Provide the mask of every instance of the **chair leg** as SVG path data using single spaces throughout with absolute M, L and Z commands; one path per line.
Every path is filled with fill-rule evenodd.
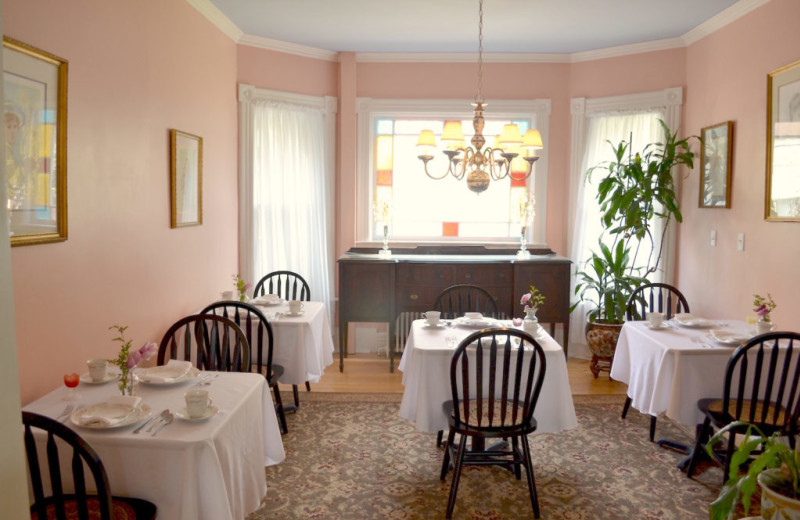
M 446 519 L 448 520 L 452 519 L 452 516 L 459 482 L 466 448 L 466 435 L 461 435 L 461 439 L 456 457 L 454 468 L 454 473 L 451 486 L 446 515 Z
M 621 416 L 622 419 L 625 419 L 632 401 L 631 397 L 626 397 L 626 398 Z
M 700 457 L 700 452 L 703 448 L 703 439 L 708 435 L 710 427 L 710 418 L 705 418 L 702 426 L 697 435 L 696 441 L 689 464 L 687 468 L 687 477 L 691 478 L 693 475 Z
M 724 470 L 722 484 L 724 485 L 727 480 L 730 471 L 730 467 L 731 459 L 735 451 L 736 447 L 735 439 L 737 435 L 734 433 L 729 433 L 729 440 L 726 454 Z
M 444 481 L 446 477 L 447 473 L 449 469 L 450 459 L 450 451 L 455 434 L 455 430 L 450 429 L 448 436 L 447 442 L 445 445 L 444 452 L 443 463 L 440 475 L 440 480 Z
M 522 456 L 519 448 L 518 438 L 513 436 L 512 441 L 513 450 L 515 460 L 518 456 Z M 514 473 L 517 480 L 521 480 L 521 469 L 519 463 L 514 463 L 513 466 Z
M 311 382 L 307 381 L 305 383 L 306 390 L 309 392 L 311 391 L 310 383 Z
M 649 437 L 650 442 L 654 442 L 654 438 L 656 426 L 657 417 L 655 416 L 651 416 L 650 420 Z
M 443 430 L 439 430 L 437 433 L 437 437 L 436 446 L 439 447 L 442 445 L 443 434 Z
M 540 518 L 540 512 L 537 493 L 536 490 L 533 466 L 530 454 L 530 450 L 527 436 L 523 435 L 522 438 L 523 451 L 522 455 L 528 481 L 529 492 L 533 509 L 535 519 Z
M 298 387 L 295 383 L 292 387 L 294 399 L 294 403 L 296 408 L 299 408 L 299 396 Z
M 286 421 L 285 413 L 283 407 L 281 396 L 277 384 L 272 387 L 274 395 L 275 403 L 275 407 L 279 422 L 282 433 L 284 434 L 288 433 L 288 429 Z

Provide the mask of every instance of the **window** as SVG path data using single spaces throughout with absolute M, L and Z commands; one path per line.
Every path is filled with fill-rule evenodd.
M 390 217 L 388 231 L 390 240 L 412 242 L 502 242 L 517 241 L 520 231 L 519 218 L 520 210 L 529 192 L 536 195 L 534 224 L 529 227 L 528 240 L 544 242 L 544 210 L 546 203 L 544 192 L 546 169 L 545 150 L 539 150 L 540 157 L 527 181 L 507 178 L 491 182 L 487 190 L 479 194 L 468 190 L 465 179 L 458 180 L 449 174 L 439 181 L 428 177 L 416 149 L 417 138 L 421 129 L 431 129 L 439 140 L 445 119 L 460 118 L 467 144 L 473 135 L 471 107 L 469 101 L 445 102 L 392 102 L 360 99 L 359 170 L 359 241 L 377 241 L 383 238 L 383 210 L 388 207 Z M 486 122 L 483 133 L 487 140 L 486 146 L 493 146 L 492 137 L 500 133 L 504 124 L 515 122 L 522 132 L 533 127 L 540 129 L 546 147 L 547 143 L 542 121 L 546 122 L 550 103 L 528 103 L 490 102 L 486 111 Z M 441 176 L 447 171 L 447 158 L 438 151 L 428 166 L 430 175 Z M 512 163 L 512 172 L 524 172 L 526 163 L 519 158 L 521 164 Z

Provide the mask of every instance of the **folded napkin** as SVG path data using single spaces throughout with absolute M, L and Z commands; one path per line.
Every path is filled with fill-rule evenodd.
M 279 295 L 275 294 L 266 294 L 255 298 L 251 301 L 255 304 L 270 304 L 279 303 L 281 299 Z
M 142 381 L 148 383 L 168 383 L 173 382 L 185 376 L 192 369 L 192 363 L 189 361 L 169 360 L 166 365 L 138 370 L 136 372 L 137 377 Z
M 133 413 L 137 411 L 142 401 L 141 396 L 113 396 L 104 403 L 84 409 L 77 419 L 78 423 L 85 426 L 94 425 L 110 427 L 118 424 L 125 420 Z

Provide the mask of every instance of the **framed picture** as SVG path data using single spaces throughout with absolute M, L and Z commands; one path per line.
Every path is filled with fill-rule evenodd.
M 701 168 L 699 202 L 699 208 L 730 208 L 731 200 L 731 182 L 733 139 L 733 121 L 728 121 L 701 129 Z
M 175 228 L 202 224 L 202 138 L 197 136 L 174 129 L 170 129 L 171 155 L 171 227 Z
M 67 80 L 68 64 L 66 60 L 8 37 L 3 37 L 3 87 L 4 97 L 6 202 L 11 246 L 17 246 L 62 241 L 67 240 Z
M 768 74 L 767 111 L 767 150 L 765 218 L 769 221 L 789 221 L 800 222 L 800 60 L 774 71 Z

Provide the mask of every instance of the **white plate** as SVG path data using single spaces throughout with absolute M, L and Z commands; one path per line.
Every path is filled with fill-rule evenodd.
M 191 367 L 187 373 L 182 376 L 171 381 L 148 381 L 137 376 L 138 378 L 138 382 L 143 384 L 157 386 L 167 386 L 180 384 L 195 378 L 200 372 L 196 367 Z M 148 370 L 151 370 L 159 367 L 152 367 Z M 162 365 L 165 367 L 168 365 Z
M 77 426 L 90 429 L 111 429 L 118 428 L 134 424 L 148 418 L 151 414 L 151 410 L 148 405 L 143 403 L 121 421 L 112 425 L 101 423 L 82 424 L 79 419 L 99 409 L 113 410 L 118 409 L 123 412 L 127 407 L 120 405 L 111 405 L 107 403 L 101 403 L 101 404 L 79 409 L 70 416 L 70 421 Z
M 284 316 L 289 317 L 298 317 L 303 315 L 304 313 L 304 311 L 300 311 L 296 313 L 293 313 L 289 311 L 288 310 L 285 314 L 284 312 Z
M 280 299 L 270 300 L 259 300 L 255 299 L 257 300 L 251 300 L 250 303 L 257 306 L 277 306 L 282 304 L 284 300 Z
M 665 321 L 660 324 L 661 325 L 655 326 L 651 325 L 649 321 L 644 321 L 646 322 L 643 322 L 646 327 L 652 330 L 659 330 L 668 329 L 672 327 Z
M 690 314 L 677 314 L 672 318 L 678 325 L 689 328 L 706 328 L 720 326 L 719 322 L 702 318 L 696 317 Z
M 186 408 L 181 408 L 174 413 L 179 418 L 191 422 L 198 422 L 206 420 L 220 412 L 217 408 L 213 406 L 209 406 L 206 410 L 206 412 L 203 416 L 195 418 L 189 416 Z
M 111 373 L 107 372 L 105 378 L 99 381 L 95 381 L 90 377 L 89 373 L 85 373 L 80 375 L 80 379 L 81 383 L 92 384 L 96 384 L 98 385 L 108 383 L 108 382 L 117 380 L 121 375 L 118 373 Z
M 709 332 L 709 337 L 718 343 L 737 346 L 749 340 L 751 336 L 735 332 L 718 329 L 711 329 Z
M 454 324 L 468 328 L 482 329 L 496 325 L 496 320 L 488 318 L 478 319 L 479 320 L 464 318 L 466 317 L 461 317 L 454 320 Z

